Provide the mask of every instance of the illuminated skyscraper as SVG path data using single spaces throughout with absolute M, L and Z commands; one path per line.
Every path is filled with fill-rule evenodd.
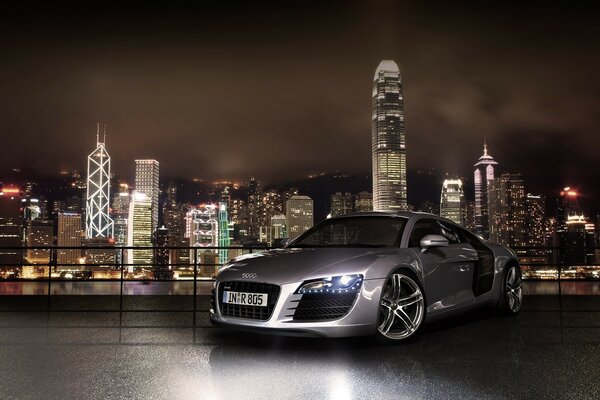
M 464 227 L 466 218 L 466 210 L 464 194 L 462 181 L 459 179 L 445 179 L 442 186 L 440 206 L 440 215 L 451 220 Z
M 166 227 L 163 226 L 156 229 L 154 233 L 155 237 L 154 241 L 155 245 L 154 252 L 154 275 L 155 279 L 170 279 L 174 276 L 170 262 L 169 250 L 167 248 L 169 245 L 169 233 Z
M 540 247 L 546 245 L 546 234 L 545 230 L 546 218 L 546 210 L 545 197 L 541 195 L 535 195 L 528 193 L 525 198 L 525 204 L 526 214 L 525 223 L 526 245 L 533 247 Z
M 48 265 L 50 261 L 50 248 L 54 242 L 54 222 L 50 220 L 35 219 L 27 222 L 26 241 L 28 247 L 41 247 L 38 249 L 28 249 L 26 257 L 29 264 L 41 264 Z
M 153 233 L 158 224 L 158 220 L 159 178 L 159 163 L 157 160 L 147 159 L 135 160 L 136 165 L 135 176 L 135 191 L 139 193 L 144 193 L 151 204 L 152 209 L 151 214 L 152 218 L 151 229 Z
M 110 188 L 110 157 L 106 150 L 105 145 L 106 133 L 104 132 L 103 140 L 100 141 L 99 123 L 97 129 L 97 148 L 88 156 L 87 175 L 86 218 L 86 238 L 95 238 L 100 237 L 102 238 L 113 237 L 114 224 L 109 214 Z M 78 211 L 71 208 L 69 211 Z
M 119 188 L 119 192 L 113 196 L 112 211 L 112 215 L 114 219 L 114 234 L 115 244 L 118 246 L 127 246 L 127 230 L 129 214 L 129 208 L 131 203 L 129 190 L 127 184 L 121 184 Z
M 330 200 L 331 202 L 330 213 L 332 217 L 348 214 L 354 212 L 354 196 L 350 193 L 344 193 L 338 192 L 331 195 Z
M 218 246 L 218 237 L 219 225 L 217 219 L 217 215 L 216 206 L 213 204 L 206 204 L 193 208 L 186 213 L 186 230 L 189 236 L 189 245 L 192 247 L 214 247 Z M 190 258 L 193 259 L 194 250 L 190 250 Z M 206 249 L 210 252 L 217 253 L 215 249 Z
M 184 241 L 184 214 L 182 205 L 177 202 L 177 186 L 175 182 L 171 181 L 168 185 L 167 192 L 167 198 L 163 205 L 163 212 L 162 216 L 163 222 L 168 231 L 168 243 L 169 247 L 189 246 L 189 241 Z M 183 249 L 169 249 L 171 263 L 176 265 L 182 262 L 182 258 L 189 259 L 189 250 Z
M 598 246 L 594 224 L 588 221 L 579 202 L 579 194 L 577 190 L 571 187 L 565 187 L 560 193 L 560 197 L 557 209 L 556 228 L 556 233 L 554 239 L 555 245 L 560 249 L 558 252 L 558 261 L 563 265 L 589 265 L 594 263 L 596 257 L 594 247 Z M 567 273 L 563 270 L 563 274 Z
M 374 77 L 372 97 L 372 160 L 373 182 L 373 210 L 407 210 L 406 154 L 404 121 L 404 104 L 400 72 L 396 62 L 389 60 L 383 60 L 376 69 Z
M 490 236 L 489 227 L 490 221 L 488 213 L 488 185 L 494 178 L 494 174 L 495 166 L 499 164 L 488 154 L 487 145 L 485 142 L 483 154 L 474 165 L 475 169 L 474 174 L 475 200 L 475 232 L 487 240 Z
M 294 239 L 313 226 L 313 201 L 310 197 L 302 195 L 293 195 L 286 203 L 286 225 L 288 237 Z
M 250 180 L 249 184 L 247 201 L 248 221 L 248 236 L 251 238 L 257 239 L 259 234 L 260 221 L 259 221 L 261 212 L 260 211 L 261 207 L 261 203 L 260 182 L 253 177 Z
M 57 247 L 82 247 L 82 233 L 81 214 L 75 213 L 60 212 L 58 215 Z M 57 251 L 57 269 L 70 270 L 74 269 L 73 265 L 78 264 L 82 254 L 81 249 L 61 249 Z
M 153 233 L 152 226 L 152 201 L 143 193 L 134 192 L 132 198 L 129 208 L 128 233 L 128 240 L 127 245 L 131 247 L 152 247 L 152 237 Z M 127 258 L 128 268 L 131 271 L 135 267 L 141 267 L 152 263 L 153 255 L 152 249 L 129 249 Z
M 219 264 L 223 265 L 229 261 L 227 248 L 230 244 L 230 237 L 227 204 L 223 202 L 220 202 L 218 212 L 218 246 L 221 247 L 218 252 L 219 252 Z
M 16 267 L 22 263 L 23 259 L 23 255 L 21 249 L 23 236 L 22 232 L 23 216 L 20 208 L 21 200 L 21 192 L 19 188 L 13 187 L 5 187 L 0 190 L 0 247 L 5 247 L 0 250 L 0 271 L 14 272 Z
M 522 176 L 518 174 L 505 173 L 489 182 L 488 193 L 488 197 L 490 229 L 490 241 L 513 247 L 522 247 L 526 245 L 525 221 L 526 214 L 524 182 Z
M 285 215 L 274 215 L 271 219 L 270 239 L 269 244 L 272 245 L 276 242 L 281 240 L 287 237 L 286 220 Z
M 464 227 L 472 231 L 475 231 L 475 202 L 471 200 L 467 200 L 465 203 L 465 223 Z
M 560 197 L 556 208 L 557 228 L 560 231 L 567 231 L 567 222 L 570 217 L 583 215 L 583 211 L 579 202 L 579 195 L 576 189 L 569 187 L 565 187 L 560 193 Z

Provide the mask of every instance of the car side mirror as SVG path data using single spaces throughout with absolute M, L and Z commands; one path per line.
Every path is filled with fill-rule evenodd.
M 420 242 L 421 252 L 424 252 L 431 248 L 438 247 L 447 247 L 449 244 L 449 242 L 444 236 L 430 234 L 423 237 Z

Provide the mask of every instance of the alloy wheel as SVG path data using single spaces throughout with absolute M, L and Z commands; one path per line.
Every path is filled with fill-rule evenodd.
M 380 304 L 380 322 L 377 330 L 385 337 L 389 339 L 396 340 L 406 339 L 416 332 L 423 320 L 425 304 L 424 303 L 424 297 L 418 284 L 409 276 L 399 273 L 394 273 L 389 278 L 384 288 L 384 292 Z
M 510 311 L 514 313 L 517 313 L 521 307 L 523 294 L 522 293 L 522 280 L 520 272 L 517 267 L 513 266 L 508 270 L 506 279 L 505 288 L 506 303 Z

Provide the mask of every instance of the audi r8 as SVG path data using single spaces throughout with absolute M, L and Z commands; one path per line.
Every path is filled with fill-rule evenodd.
M 522 304 L 521 270 L 515 253 L 509 248 L 488 242 L 451 221 L 435 215 L 412 212 L 365 212 L 326 219 L 287 244 L 282 248 L 240 256 L 223 266 L 216 277 L 210 313 L 211 322 L 218 326 L 289 335 L 310 335 L 336 337 L 371 335 L 386 343 L 401 341 L 417 335 L 424 323 L 482 307 L 493 306 L 510 315 L 518 314 Z

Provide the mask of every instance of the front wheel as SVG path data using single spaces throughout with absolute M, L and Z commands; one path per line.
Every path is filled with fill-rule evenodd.
M 407 339 L 415 335 L 419 330 L 423 322 L 425 314 L 425 300 L 422 289 L 415 278 L 401 271 L 392 274 L 387 280 L 383 287 L 383 293 L 380 301 L 379 314 L 379 323 L 377 328 L 376 339 L 386 344 L 396 343 Z
M 521 309 L 523 297 L 522 288 L 522 277 L 520 267 L 514 263 L 507 268 L 506 269 L 503 280 L 502 293 L 499 304 L 500 310 L 506 314 L 511 315 L 516 315 Z

